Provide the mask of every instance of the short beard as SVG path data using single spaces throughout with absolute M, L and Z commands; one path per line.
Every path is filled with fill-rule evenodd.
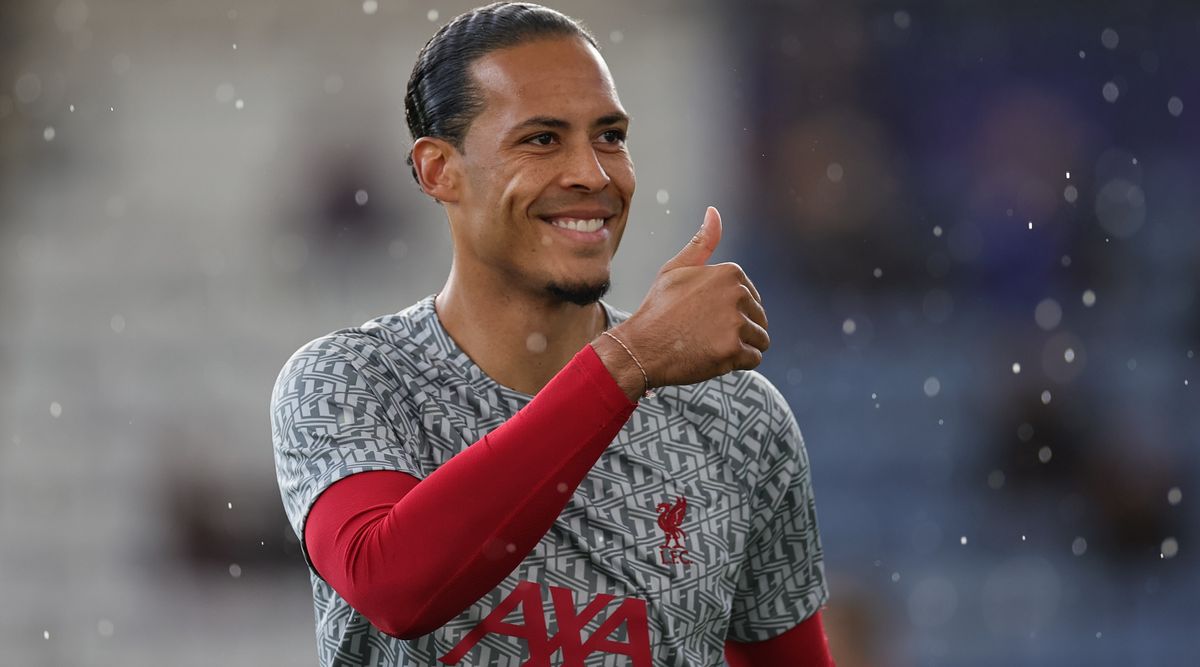
M 552 282 L 548 283 L 545 288 L 550 295 L 562 302 L 568 302 L 580 306 L 586 306 L 597 302 L 606 295 L 610 287 L 610 282 L 606 280 L 597 284 L 585 284 L 563 285 Z

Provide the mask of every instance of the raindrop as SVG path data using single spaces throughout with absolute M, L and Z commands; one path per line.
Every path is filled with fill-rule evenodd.
M 843 333 L 847 335 L 851 335 L 855 333 L 856 329 L 856 324 L 854 320 L 850 318 L 848 318 L 843 321 L 842 327 Z
M 968 539 L 965 535 L 960 538 L 960 543 L 961 545 L 965 545 L 968 543 Z
M 1053 298 L 1047 298 L 1038 303 L 1035 309 L 1035 321 L 1040 328 L 1047 331 L 1052 330 L 1060 324 L 1062 317 L 1062 310 L 1059 304 Z
M 43 137 L 45 141 L 49 142 L 54 140 L 56 135 L 56 129 L 52 126 L 47 126 L 43 132 Z
M 1115 50 L 1119 42 L 1119 36 L 1117 32 L 1110 28 L 1105 28 L 1101 34 L 1101 41 L 1104 47 L 1110 50 Z
M 656 193 L 656 200 L 660 205 L 664 205 L 668 203 L 670 198 L 668 191 L 664 189 L 659 189 Z
M 535 353 L 540 353 L 545 351 L 548 343 L 547 338 L 545 335 L 539 332 L 533 332 L 528 335 L 526 339 L 526 347 L 528 351 Z
M 1078 198 L 1078 191 L 1073 185 L 1069 185 L 1064 188 L 1063 195 L 1065 200 L 1069 203 L 1075 203 Z
M 125 329 L 126 325 L 125 318 L 119 314 L 114 314 L 110 319 L 110 327 L 114 333 L 122 333 Z
M 873 276 L 876 278 L 881 278 L 883 274 L 882 269 L 877 267 L 878 268 L 875 268 L 873 272 Z
M 365 205 L 368 201 L 369 197 L 367 191 L 363 189 L 358 189 L 354 195 L 354 199 L 357 205 L 361 206 Z
M 241 567 L 235 563 L 229 566 L 229 571 L 230 575 L 234 578 L 240 578 L 242 571 Z
M 57 418 L 61 416 L 62 412 L 62 408 L 61 404 L 56 401 L 50 404 L 49 410 L 52 417 Z
M 941 388 L 940 381 L 935 377 L 929 377 L 924 381 L 923 388 L 925 395 L 931 398 L 938 395 Z
M 1161 543 L 1161 556 L 1164 558 L 1172 558 L 1177 555 L 1179 547 L 1178 542 L 1174 537 L 1168 537 Z
M 618 44 L 622 42 L 624 37 L 622 32 L 619 30 L 613 30 L 609 36 L 610 41 L 615 44 Z
M 899 10 L 894 13 L 893 18 L 894 23 L 900 30 L 907 30 L 911 25 L 911 17 L 907 11 Z
M 244 108 L 245 104 L 243 99 L 240 98 L 236 100 L 234 105 L 236 109 L 240 110 Z
M 214 95 L 216 100 L 221 103 L 227 103 L 233 100 L 235 93 L 235 88 L 232 83 L 224 82 L 216 87 Z
M 1064 352 L 1064 360 L 1068 363 L 1072 363 L 1075 359 L 1075 351 L 1071 348 L 1067 348 Z
M 1087 307 L 1091 307 L 1095 305 L 1096 299 L 1096 295 L 1094 291 L 1090 289 L 1083 291 L 1082 298 L 1082 303 Z
M 1183 110 L 1183 105 L 1182 101 L 1179 97 L 1173 96 L 1168 100 L 1167 107 L 1168 111 L 1171 115 L 1176 117 L 1180 116 Z
M 97 631 L 100 636 L 105 637 L 111 637 L 114 633 L 114 626 L 111 620 L 105 619 L 100 619 L 97 624 Z
M 941 237 L 943 232 L 943 228 L 939 225 L 935 225 L 932 231 L 935 237 Z
M 1042 446 L 1039 450 L 1037 455 L 1040 462 L 1044 464 L 1049 462 L 1052 458 L 1052 449 L 1048 446 Z
M 1012 365 L 1012 372 L 1015 374 L 1019 374 L 1021 370 L 1021 366 L 1019 362 L 1014 362 Z
M 439 19 L 440 15 L 439 11 L 436 9 L 431 9 L 426 13 L 427 20 L 431 22 L 435 22 Z
M 21 103 L 28 104 L 37 100 L 40 96 L 42 92 L 42 84 L 40 79 L 35 73 L 25 73 L 16 80 L 14 87 L 14 91 L 17 98 Z
M 1072 553 L 1076 556 L 1081 556 L 1085 554 L 1088 547 L 1086 539 L 1082 537 L 1076 537 L 1072 543 L 1071 548 Z
M 988 476 L 988 486 L 994 490 L 999 490 L 1004 486 L 1005 480 L 1005 474 L 1000 470 L 992 470 Z
M 362 4 L 362 10 L 365 14 L 369 15 L 373 15 L 377 12 L 378 8 L 378 4 L 377 0 L 365 0 Z
M 829 180 L 836 183 L 841 181 L 844 175 L 844 170 L 841 164 L 836 162 L 833 162 L 828 165 L 826 169 L 826 175 Z
M 1105 100 L 1110 103 L 1114 103 L 1118 99 L 1120 92 L 1116 84 L 1110 81 L 1104 84 L 1102 88 L 1102 94 Z
M 952 619 L 957 608 L 958 596 L 954 586 L 947 578 L 934 576 L 922 580 L 914 586 L 908 598 L 908 615 L 913 624 L 919 627 L 930 628 L 944 625 Z
M 1180 487 L 1172 487 L 1168 492 L 1167 497 L 1168 503 L 1173 506 L 1178 506 L 1182 499 L 1182 493 Z

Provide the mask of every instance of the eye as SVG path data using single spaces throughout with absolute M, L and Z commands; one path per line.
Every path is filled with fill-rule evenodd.
M 623 144 L 626 139 L 626 132 L 620 129 L 611 129 L 604 132 L 601 136 L 602 140 L 611 144 Z
M 526 140 L 529 143 L 540 146 L 548 146 L 552 144 L 556 138 L 554 134 L 549 132 L 544 132 L 533 136 Z

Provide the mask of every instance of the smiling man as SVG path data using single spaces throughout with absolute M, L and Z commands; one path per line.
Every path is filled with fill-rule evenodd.
M 414 139 L 410 163 L 420 188 L 444 206 L 454 242 L 453 262 L 443 289 L 398 312 L 313 339 L 291 356 L 278 376 L 271 399 L 274 450 L 283 502 L 311 570 L 321 665 L 505 666 L 662 665 L 832 665 L 819 612 L 828 597 L 807 454 L 794 416 L 780 393 L 755 368 L 769 344 L 761 296 L 736 263 L 706 264 L 721 237 L 721 219 L 711 207 L 693 239 L 661 268 L 642 305 L 631 315 L 601 301 L 609 286 L 611 263 L 627 224 L 636 179 L 625 139 L 629 121 L 594 39 L 577 21 L 538 5 L 497 3 L 449 21 L 421 50 L 409 82 L 405 113 Z

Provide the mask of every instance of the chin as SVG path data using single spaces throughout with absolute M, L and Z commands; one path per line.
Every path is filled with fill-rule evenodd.
M 585 306 L 595 303 L 608 293 L 610 286 L 608 279 L 594 282 L 568 282 L 552 281 L 546 284 L 545 291 L 550 295 L 561 302 L 570 303 L 581 306 Z

